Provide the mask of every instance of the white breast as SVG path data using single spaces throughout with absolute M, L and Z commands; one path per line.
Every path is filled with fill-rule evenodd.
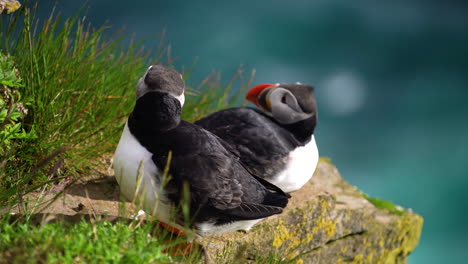
M 120 187 L 120 192 L 123 197 L 130 201 L 142 206 L 146 212 L 169 224 L 170 220 L 171 210 L 172 206 L 168 204 L 160 187 L 159 173 L 162 172 L 155 165 L 152 160 L 152 154 L 137 141 L 130 131 L 127 124 L 126 124 L 114 155 L 113 165 L 116 179 Z
M 310 141 L 307 145 L 297 148 L 290 153 L 288 159 L 285 169 L 276 175 L 270 182 L 276 185 L 284 191 L 287 192 L 291 192 L 295 191 L 299 189 L 306 183 L 311 179 L 316 168 L 318 162 L 319 156 L 318 149 L 313 134 Z

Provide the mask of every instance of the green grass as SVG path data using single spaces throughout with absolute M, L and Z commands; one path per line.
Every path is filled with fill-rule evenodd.
M 150 64 L 167 64 L 173 60 L 167 56 L 162 39 L 160 46 L 154 51 L 143 49 L 141 43 L 126 43 L 121 40 L 126 36 L 121 33 L 112 33 L 107 25 L 95 28 L 78 15 L 64 19 L 52 13 L 48 19 L 41 24 L 34 17 L 34 9 L 27 9 L 26 4 L 14 14 L 0 19 L 2 30 L 0 34 L 1 52 L 12 56 L 22 82 L 21 86 L 15 88 L 28 104 L 28 114 L 19 120 L 17 129 L 35 135 L 16 140 L 8 152 L 1 156 L 0 175 L 0 206 L 17 201 L 27 192 L 35 190 L 44 185 L 50 186 L 69 176 L 78 177 L 102 166 L 100 157 L 105 154 L 111 155 L 116 146 L 125 121 L 135 102 L 135 89 L 137 81 Z M 221 84 L 219 75 L 211 74 L 199 86 L 187 88 L 187 102 L 183 110 L 183 118 L 192 121 L 220 108 L 229 106 L 238 99 L 230 90 L 235 80 L 241 78 L 243 84 L 250 85 L 251 77 L 247 83 L 237 73 L 232 81 L 225 85 Z M 190 75 L 190 70 L 182 72 L 186 80 Z
M 183 257 L 174 257 L 164 253 L 163 250 L 180 243 L 180 239 L 171 240 L 167 233 L 155 227 L 149 223 L 139 224 L 135 221 L 129 222 L 118 221 L 114 223 L 103 221 L 88 222 L 84 220 L 76 224 L 64 222 L 58 222 L 41 225 L 35 225 L 30 222 L 16 221 L 11 221 L 7 218 L 3 218 L 0 222 L 0 263 L 172 263 L 176 261 L 199 261 L 199 255 L 195 254 Z
M 126 119 L 134 104 L 136 83 L 150 64 L 164 64 L 170 66 L 172 59 L 168 56 L 162 40 L 156 50 L 144 50 L 141 43 L 123 41 L 125 35 L 119 32 L 113 33 L 108 25 L 96 28 L 86 22 L 80 13 L 70 18 L 62 18 L 53 14 L 45 21 L 39 21 L 34 17 L 35 8 L 29 9 L 25 3 L 15 14 L 0 17 L 0 84 L 13 101 L 5 97 L 0 102 L 0 193 L 0 209 L 8 207 L 22 200 L 27 193 L 40 189 L 44 190 L 60 183 L 66 178 L 84 176 L 103 167 L 101 156 L 111 156 L 117 144 Z M 191 262 L 198 259 L 196 250 L 195 257 L 177 259 L 161 253 L 161 249 L 167 246 L 161 240 L 165 233 L 154 229 L 151 222 L 137 226 L 127 222 L 83 221 L 77 224 L 59 222 L 41 225 L 32 224 L 27 211 L 25 216 L 14 221 L 7 215 L 0 215 L 0 263 L 161 263 L 178 261 Z M 219 109 L 228 107 L 240 101 L 240 97 L 233 92 L 234 83 L 240 83 L 241 91 L 252 84 L 253 74 L 245 81 L 240 70 L 227 84 L 222 84 L 220 74 L 212 73 L 198 85 L 187 87 L 183 119 L 193 121 Z M 191 68 L 180 71 L 189 84 Z M 18 103 L 27 108 L 27 112 L 21 112 Z
M 17 68 L 24 83 L 20 90 L 24 98 L 30 102 L 28 115 L 22 120 L 22 128 L 28 131 L 35 131 L 36 137 L 24 140 L 3 158 L 8 161 L 2 169 L 0 200 L 4 201 L 26 186 L 35 185 L 45 181 L 52 175 L 58 178 L 63 175 L 78 175 L 90 166 L 97 165 L 94 158 L 112 150 L 125 116 L 131 110 L 135 82 L 144 67 L 149 63 L 149 57 L 134 45 L 124 48 L 119 45 L 121 36 L 104 37 L 105 26 L 94 30 L 79 17 L 63 20 L 52 16 L 46 21 L 41 29 L 36 31 L 37 24 L 30 10 L 23 8 L 1 26 L 7 29 L 2 32 L 3 51 L 13 56 Z

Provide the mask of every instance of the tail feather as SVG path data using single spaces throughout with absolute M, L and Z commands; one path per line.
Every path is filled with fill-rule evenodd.
M 280 193 L 268 192 L 265 196 L 263 202 L 264 205 L 274 206 L 277 207 L 284 208 L 287 206 L 289 199 L 291 196 L 288 194 L 284 193 Z
M 252 220 L 264 218 L 277 214 L 281 214 L 283 207 L 269 205 L 252 203 L 242 203 L 240 206 L 234 209 L 227 210 L 224 212 L 228 214 L 232 217 L 234 217 L 238 220 Z

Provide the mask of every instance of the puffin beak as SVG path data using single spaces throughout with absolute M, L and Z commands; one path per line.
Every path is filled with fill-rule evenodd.
M 253 87 L 248 93 L 247 92 L 246 99 L 259 107 L 263 107 L 258 103 L 258 98 L 262 93 L 262 92 L 268 88 L 274 87 L 278 86 L 275 84 L 263 84 Z

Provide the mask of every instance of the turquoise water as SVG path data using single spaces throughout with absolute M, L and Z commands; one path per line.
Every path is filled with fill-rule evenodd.
M 191 82 L 195 84 L 214 70 L 221 72 L 224 80 L 229 80 L 240 64 L 247 71 L 256 69 L 255 83 L 295 82 L 299 81 L 315 85 L 319 108 L 319 124 L 316 137 L 322 155 L 331 157 L 347 180 L 372 196 L 383 198 L 412 209 L 426 218 L 420 244 L 409 260 L 411 264 L 434 263 L 465 263 L 465 251 L 468 247 L 466 220 L 467 215 L 468 185 L 468 107 L 467 101 L 468 64 L 468 3 L 461 1 L 379 1 L 341 1 L 335 0 L 269 1 L 250 0 L 226 1 L 144 1 L 90 0 L 87 19 L 97 26 L 107 21 L 117 29 L 123 26 L 138 39 L 151 37 L 166 29 L 166 42 L 171 45 L 176 67 L 191 65 L 195 57 L 200 57 Z M 59 1 L 58 9 L 65 15 L 73 14 L 80 5 L 69 1 Z M 43 1 L 39 17 L 46 17 L 52 4 Z M 157 41 L 148 41 L 146 46 L 157 46 Z

